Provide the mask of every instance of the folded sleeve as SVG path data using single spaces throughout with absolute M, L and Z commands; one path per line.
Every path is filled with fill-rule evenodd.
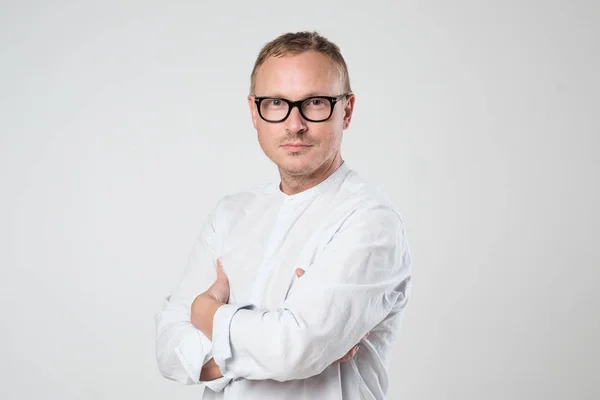
M 399 216 L 391 208 L 376 205 L 359 209 L 349 216 L 313 263 L 304 267 L 306 274 L 294 283 L 282 308 L 277 310 L 259 310 L 226 306 L 220 308 L 215 315 L 213 327 L 213 355 L 223 374 L 233 379 L 240 378 L 260 380 L 267 379 L 282 381 L 307 378 L 318 374 L 345 354 L 394 309 L 401 310 L 407 302 L 411 273 L 410 258 L 403 224 Z
M 155 345 L 155 352 L 159 371 L 165 378 L 187 385 L 202 383 L 214 391 L 221 391 L 227 384 L 229 380 L 222 378 L 208 382 L 199 381 L 202 368 L 212 357 L 212 343 L 202 332 L 191 324 L 191 305 L 196 296 L 205 291 L 216 280 L 215 221 L 216 208 L 207 219 L 194 243 L 187 265 L 175 288 L 170 295 L 166 298 L 162 307 L 155 315 L 156 338 Z

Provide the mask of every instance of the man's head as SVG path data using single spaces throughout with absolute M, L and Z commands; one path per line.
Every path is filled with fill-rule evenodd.
M 341 160 L 340 150 L 343 130 L 349 127 L 354 104 L 354 96 L 351 92 L 347 68 L 338 46 L 319 35 L 311 32 L 286 33 L 266 44 L 260 52 L 251 75 L 251 90 L 248 99 L 254 126 L 258 133 L 259 142 L 264 152 L 279 168 L 282 175 L 296 179 L 309 178 L 323 170 L 330 169 L 332 165 Z

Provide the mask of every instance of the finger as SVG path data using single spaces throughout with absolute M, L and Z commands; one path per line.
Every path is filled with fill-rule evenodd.
M 299 268 L 296 269 L 296 274 L 298 277 L 302 277 L 305 273 L 305 271 L 303 269 Z
M 353 350 L 347 354 L 343 357 L 342 356 L 342 361 L 340 362 L 345 362 L 350 360 L 353 356 L 354 355 L 354 351 Z
M 221 259 L 217 259 L 217 279 L 223 280 L 227 280 L 227 276 L 224 270 Z
M 343 358 L 342 356 L 341 362 L 345 362 L 351 359 L 355 356 L 358 349 L 358 346 L 356 346 L 348 352 Z
M 347 361 L 347 360 L 349 357 L 347 353 L 346 355 L 336 361 L 338 363 L 342 363 L 346 361 Z
M 358 350 L 359 346 L 357 345 L 352 349 L 344 356 L 336 361 L 340 363 L 343 362 L 344 362 L 349 360 L 355 356 Z

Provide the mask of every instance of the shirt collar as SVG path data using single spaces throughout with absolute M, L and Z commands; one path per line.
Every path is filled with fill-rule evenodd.
M 315 196 L 337 185 L 342 180 L 343 180 L 350 168 L 344 160 L 341 165 L 333 173 L 320 183 L 299 193 L 292 195 L 288 195 L 281 191 L 279 183 L 273 185 L 273 191 L 283 198 L 285 200 L 289 201 L 294 200 L 294 201 L 307 199 Z

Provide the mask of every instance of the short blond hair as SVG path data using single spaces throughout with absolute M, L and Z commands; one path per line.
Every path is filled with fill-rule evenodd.
M 257 72 L 260 67 L 269 57 L 281 57 L 289 55 L 295 55 L 310 51 L 315 51 L 327 56 L 338 70 L 339 76 L 343 83 L 345 93 L 351 93 L 350 80 L 346 63 L 341 53 L 340 49 L 337 45 L 316 32 L 301 31 L 293 33 L 291 32 L 283 34 L 263 46 L 255 62 L 251 75 L 251 80 L 250 93 L 254 94 Z

